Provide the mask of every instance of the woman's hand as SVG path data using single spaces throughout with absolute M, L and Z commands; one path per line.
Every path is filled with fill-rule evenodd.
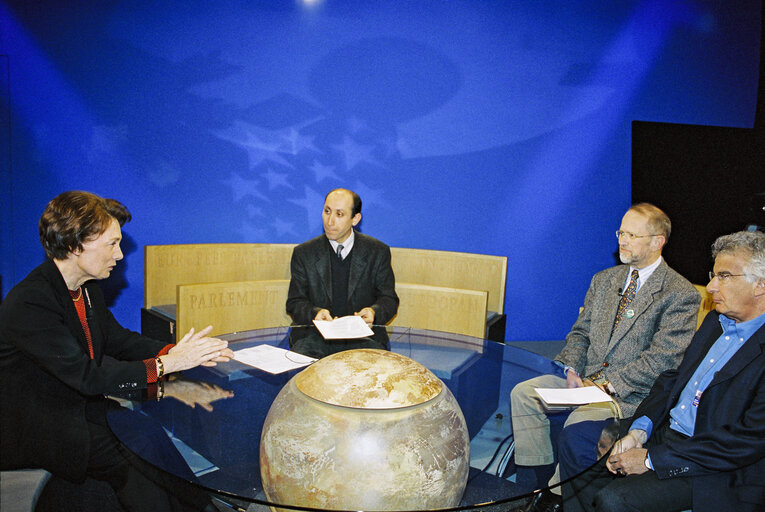
M 218 362 L 224 362 L 233 357 L 233 352 L 227 347 L 228 343 L 224 340 L 206 336 L 213 328 L 209 326 L 196 333 L 193 328 L 165 355 L 160 356 L 166 374 L 193 368 L 200 365 L 213 366 Z

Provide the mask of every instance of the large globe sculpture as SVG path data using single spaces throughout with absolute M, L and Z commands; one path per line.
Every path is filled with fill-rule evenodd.
M 265 420 L 260 447 L 261 476 L 266 495 L 270 503 L 342 510 L 409 510 L 442 508 L 458 506 L 465 488 L 469 467 L 469 436 L 461 409 L 448 388 L 424 366 L 402 355 L 376 349 L 359 349 L 341 352 L 321 359 L 291 379 L 275 399 Z

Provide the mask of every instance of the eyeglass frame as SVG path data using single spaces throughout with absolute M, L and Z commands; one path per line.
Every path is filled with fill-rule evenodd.
M 728 272 L 724 272 L 716 273 L 710 270 L 708 274 L 710 283 L 716 276 L 721 283 L 728 282 L 730 278 L 735 277 L 747 276 L 749 274 L 732 274 Z
M 660 236 L 657 234 L 637 235 L 633 233 L 625 231 L 617 230 L 615 233 L 618 241 L 620 239 L 622 235 L 626 236 L 629 240 L 633 240 L 639 238 L 645 238 L 647 237 Z

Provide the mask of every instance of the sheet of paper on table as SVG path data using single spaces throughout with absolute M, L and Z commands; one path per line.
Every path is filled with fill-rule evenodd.
M 596 386 L 585 386 L 583 387 L 565 389 L 553 388 L 537 388 L 535 389 L 545 403 L 552 406 L 570 406 L 583 405 L 593 403 L 612 401 L 613 398 Z
M 243 363 L 273 374 L 282 373 L 294 369 L 303 367 L 308 365 L 317 360 L 316 359 L 291 351 L 269 345 L 260 345 L 234 351 L 234 359 Z
M 325 339 L 352 339 L 370 336 L 374 334 L 370 328 L 360 316 L 351 315 L 338 318 L 330 321 L 314 320 L 313 322 L 319 331 Z

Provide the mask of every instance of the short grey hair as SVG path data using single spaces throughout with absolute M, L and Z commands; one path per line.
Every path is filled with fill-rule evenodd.
M 714 259 L 721 253 L 735 253 L 741 251 L 748 252 L 750 256 L 747 262 L 744 266 L 743 270 L 746 275 L 746 279 L 750 282 L 765 281 L 765 233 L 758 231 L 742 231 L 722 236 L 717 239 L 712 246 L 712 255 Z

